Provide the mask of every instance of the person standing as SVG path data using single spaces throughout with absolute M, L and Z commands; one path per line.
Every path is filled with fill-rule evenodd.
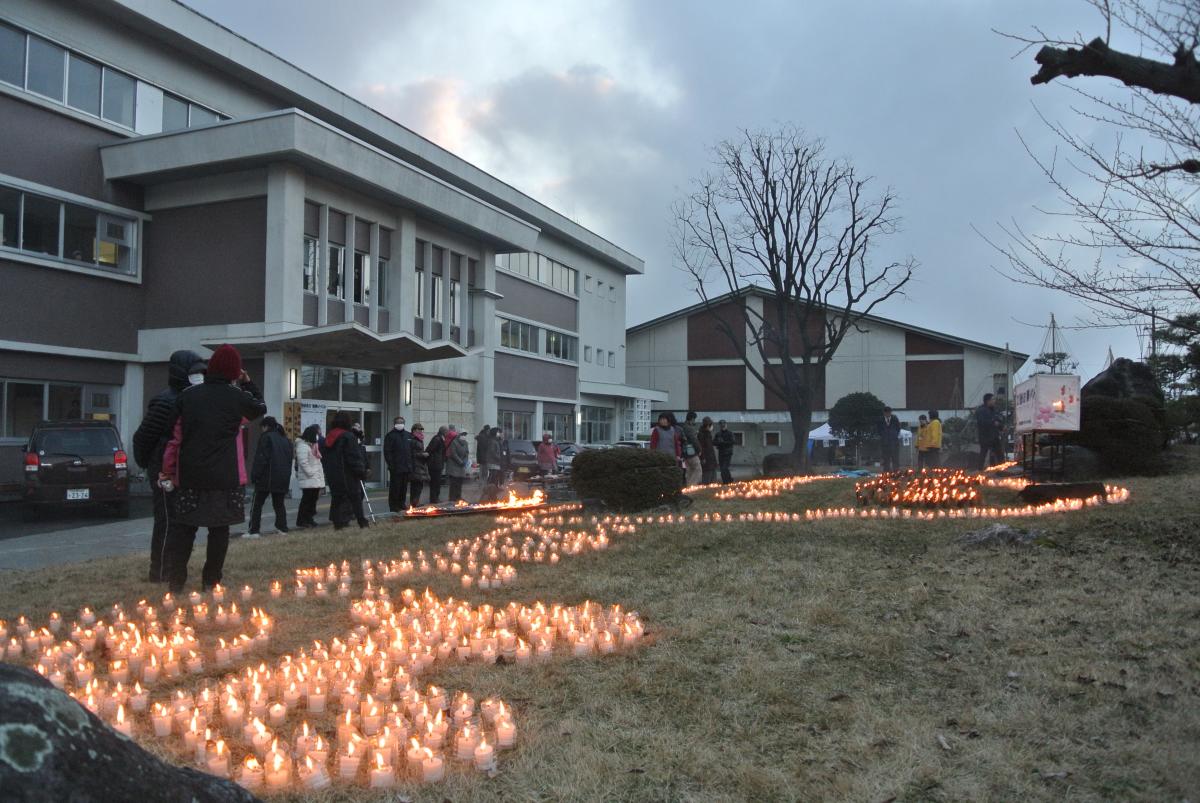
M 482 465 L 486 476 L 484 497 L 489 494 L 487 488 L 499 489 L 503 484 L 502 430 L 498 427 L 492 427 L 484 442 L 483 452 L 479 456 L 479 460 Z
M 361 528 L 367 527 L 368 523 L 362 511 L 363 483 L 367 468 L 363 455 L 363 451 L 355 434 L 351 430 L 352 423 L 348 413 L 340 411 L 334 415 L 331 428 L 324 440 L 322 448 L 322 462 L 326 480 L 331 492 L 330 517 L 335 530 L 345 529 L 353 516 Z
M 706 415 L 702 420 L 700 429 L 697 436 L 700 452 L 699 456 L 702 470 L 702 483 L 707 485 L 716 481 L 718 462 L 717 454 L 714 442 L 713 420 Z
M 262 419 L 261 431 L 250 477 L 254 487 L 254 496 L 247 538 L 260 537 L 261 515 L 267 496 L 271 499 L 275 516 L 275 525 L 277 532 L 289 533 L 284 498 L 290 487 L 291 470 L 294 456 L 292 446 L 282 428 L 274 417 L 267 416 Z
M 885 407 L 883 416 L 876 427 L 881 443 L 881 452 L 883 472 L 894 471 L 898 468 L 899 442 L 901 425 L 897 417 L 893 413 L 891 407 Z
M 942 426 L 938 410 L 929 410 L 928 415 L 928 420 L 926 440 L 925 468 L 939 468 L 941 464 L 940 451 L 942 444 Z
M 416 506 L 420 504 L 420 497 L 424 485 L 430 478 L 428 467 L 428 454 L 425 449 L 424 440 L 424 426 L 417 422 L 412 429 L 412 437 L 409 443 L 412 468 L 410 475 L 410 506 Z
M 135 460 L 144 469 L 152 487 L 153 513 L 154 520 L 150 550 L 149 582 L 162 582 L 167 580 L 163 562 L 168 522 L 168 508 L 173 491 L 169 493 L 160 486 L 158 478 L 162 470 L 163 452 L 172 435 L 177 398 L 187 387 L 203 383 L 206 365 L 202 357 L 192 350 L 178 350 L 172 354 L 168 363 L 168 387 L 157 394 L 149 403 L 145 414 L 132 439 Z
M 915 444 L 917 452 L 917 469 L 922 470 L 926 468 L 926 451 L 928 448 L 928 438 L 929 434 L 928 419 L 925 414 L 920 414 L 918 421 L 918 426 L 915 437 Z
M 412 434 L 405 429 L 405 419 L 398 415 L 394 420 L 393 429 L 385 436 L 383 446 L 384 459 L 389 471 L 389 510 L 394 513 L 402 512 L 407 507 L 406 500 L 412 466 L 411 446 Z
M 713 437 L 713 441 L 717 451 L 721 482 L 726 485 L 732 482 L 731 465 L 733 450 L 735 445 L 733 434 L 728 428 L 725 419 L 718 422 L 719 429 Z
M 558 470 L 558 463 L 561 453 L 560 449 L 553 441 L 551 432 L 547 431 L 542 433 L 542 438 L 536 447 L 536 456 L 539 474 L 556 474 Z
M 685 417 L 685 421 L 681 429 L 683 439 L 682 446 L 682 454 L 685 471 L 685 484 L 691 486 L 699 484 L 702 478 L 702 470 L 700 456 L 700 448 L 698 437 L 697 412 L 689 411 Z
M 295 442 L 294 446 L 297 483 L 301 490 L 301 497 L 295 527 L 301 529 L 318 526 L 315 517 L 317 501 L 321 491 L 326 485 L 319 444 L 320 436 L 320 426 L 312 423 Z
M 457 432 L 454 427 L 450 427 L 447 436 L 447 443 L 445 455 L 445 468 L 449 486 L 448 501 L 457 502 L 462 499 L 462 487 L 470 466 L 470 451 L 466 432 Z
M 650 434 L 649 449 L 673 456 L 678 464 L 682 466 L 682 435 L 672 413 L 665 412 L 659 415 L 656 426 Z
M 979 466 L 980 470 L 1004 461 L 1005 453 L 1001 440 L 1003 429 L 1003 420 L 1002 413 L 996 409 L 995 395 L 987 392 L 983 397 L 983 403 L 975 410 L 978 440 L 980 448 L 980 462 Z
M 201 582 L 205 591 L 221 581 L 231 526 L 245 520 L 246 469 L 242 423 L 259 419 L 267 410 L 260 391 L 243 369 L 241 357 L 235 348 L 227 344 L 218 347 L 209 360 L 204 383 L 184 390 L 178 397 L 172 438 L 165 448 L 160 480 L 169 479 L 177 488 L 169 514 L 165 564 L 171 594 L 183 593 L 196 532 L 201 525 L 208 529 L 206 556 Z
M 430 441 L 426 449 L 430 491 L 429 498 L 430 505 L 440 502 L 440 487 L 445 465 L 445 458 L 446 436 L 449 429 L 445 426 L 441 426 Z

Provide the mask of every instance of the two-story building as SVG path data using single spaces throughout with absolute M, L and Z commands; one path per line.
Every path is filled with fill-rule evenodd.
M 292 423 L 326 422 L 335 410 L 346 410 L 364 423 L 373 452 L 395 413 L 433 429 L 446 423 L 474 431 L 486 423 L 506 426 L 512 438 L 534 437 L 545 428 L 563 440 L 608 441 L 622 436 L 627 418 L 645 413 L 658 394 L 625 385 L 625 280 L 644 271 L 641 259 L 208 18 L 172 0 L 4 0 L 0 13 L 0 443 L 4 474 L 36 420 L 70 417 L 110 417 L 128 440 L 150 396 L 166 384 L 165 362 L 173 350 L 234 343 L 262 388 L 271 413 Z
M 770 355 L 764 361 L 747 339 L 744 305 L 750 305 L 752 321 L 762 320 L 765 293 L 753 287 L 737 295 L 730 294 L 635 325 L 627 330 L 629 382 L 665 390 L 667 402 L 653 404 L 655 414 L 659 409 L 680 412 L 690 409 L 717 419 L 726 419 L 738 443 L 734 461 L 740 464 L 759 465 L 766 454 L 791 451 L 795 442 L 785 400 L 759 382 L 744 360 L 746 353 L 761 376 L 778 370 L 779 357 Z M 1006 397 L 1011 377 L 1029 357 L 1010 350 L 1004 345 L 990 345 L 870 314 L 848 332 L 834 356 L 819 375 L 815 397 L 814 426 L 827 421 L 829 408 L 850 392 L 869 391 L 894 409 L 901 421 L 914 426 L 919 415 L 935 408 L 943 418 L 963 414 L 980 403 L 985 392 Z M 731 340 L 722 321 L 738 336 Z

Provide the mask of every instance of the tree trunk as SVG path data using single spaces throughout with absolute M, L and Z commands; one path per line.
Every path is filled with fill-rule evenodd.
M 808 449 L 808 435 L 811 429 L 812 417 L 812 403 L 793 404 L 789 399 L 789 413 L 794 434 L 793 460 L 800 473 L 805 474 L 810 473 L 810 453 Z

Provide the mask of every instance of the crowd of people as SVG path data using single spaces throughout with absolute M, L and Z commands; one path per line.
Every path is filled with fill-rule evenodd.
M 685 414 L 684 424 L 680 424 L 672 412 L 661 412 L 649 439 L 649 449 L 673 456 L 684 472 L 686 486 L 716 483 L 718 472 L 723 485 L 732 482 L 731 465 L 735 439 L 724 420 L 717 421 L 715 430 L 712 418 L 706 416 L 697 423 L 698 415 L 694 410 Z

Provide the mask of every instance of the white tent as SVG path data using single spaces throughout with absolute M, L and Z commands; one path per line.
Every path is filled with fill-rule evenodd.
M 835 435 L 827 422 L 810 431 L 808 439 L 810 442 L 815 441 L 826 442 L 833 441 L 837 441 L 839 445 L 845 446 L 845 440 Z

